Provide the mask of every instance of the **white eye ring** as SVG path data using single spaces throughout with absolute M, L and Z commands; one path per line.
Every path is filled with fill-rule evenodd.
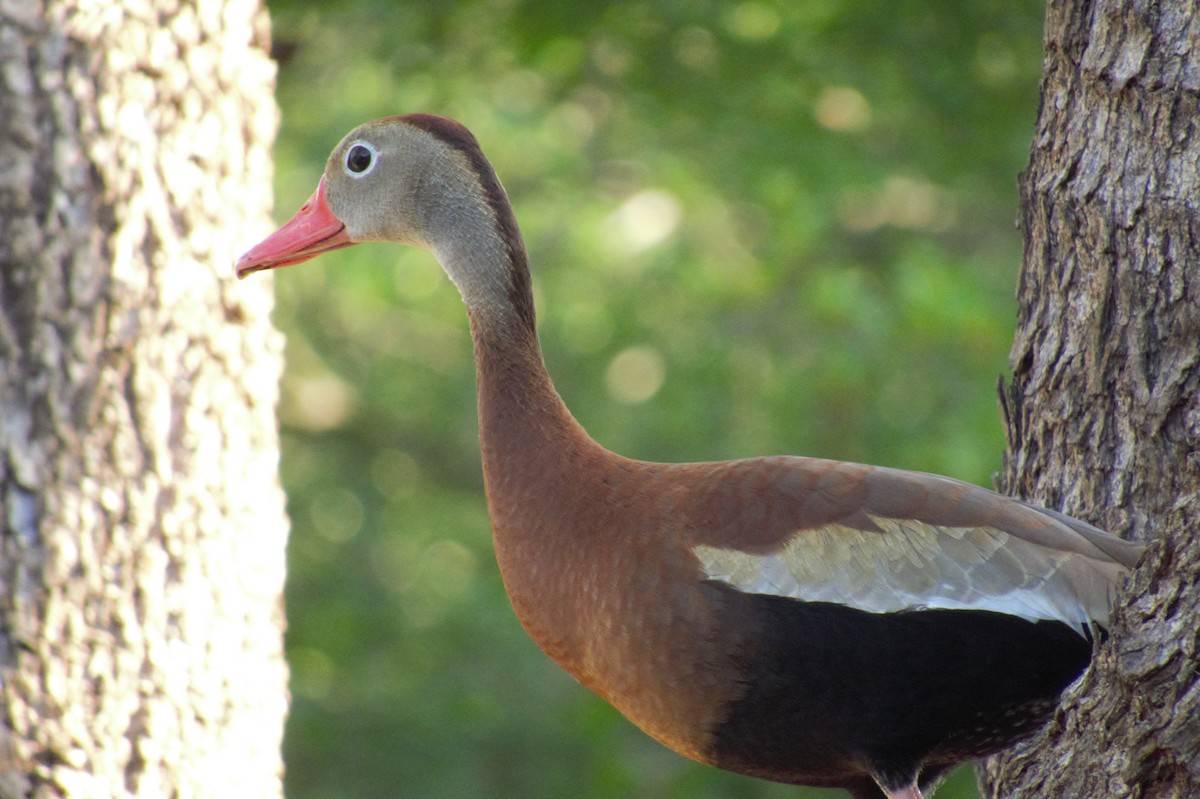
M 342 165 L 345 173 L 352 178 L 359 179 L 369 175 L 374 169 L 378 159 L 375 147 L 367 141 L 361 140 L 356 140 L 347 147 Z

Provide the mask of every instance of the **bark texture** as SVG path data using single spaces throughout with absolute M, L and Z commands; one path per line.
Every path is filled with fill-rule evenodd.
M 1020 285 L 1018 330 L 1012 354 L 1013 383 L 1002 395 L 1010 444 L 1002 486 L 1011 493 L 1059 508 L 1124 536 L 1155 542 L 1128 586 L 1109 641 L 1051 724 L 1035 739 L 990 761 L 984 770 L 985 797 L 1141 797 L 1200 797 L 1200 477 L 1200 8 L 1195 0 L 1051 0 L 1048 6 L 1041 107 L 1028 168 L 1020 179 L 1026 248 Z
M 269 324 L 270 280 L 238 285 L 231 270 L 234 256 L 267 227 L 271 184 L 270 146 L 276 122 L 265 10 L 242 0 L 0 0 L 0 530 L 0 797 L 268 797 L 281 795 L 280 743 L 286 704 L 281 598 L 286 530 L 273 419 L 282 343 Z

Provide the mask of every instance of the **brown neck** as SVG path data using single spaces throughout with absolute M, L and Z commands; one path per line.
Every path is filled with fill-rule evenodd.
M 564 667 L 579 677 L 580 643 L 577 614 L 571 603 L 580 589 L 571 583 L 569 564 L 596 546 L 595 531 L 577 510 L 593 505 L 588 494 L 605 482 L 604 477 L 619 459 L 596 444 L 573 418 L 553 386 L 545 368 L 535 334 L 491 325 L 472 313 L 472 329 L 476 350 L 480 436 L 483 471 L 496 558 L 515 612 L 531 636 Z
M 565 406 L 546 371 L 537 334 L 531 282 L 524 246 L 507 202 L 494 199 L 490 204 L 493 210 L 495 240 L 501 243 L 487 272 L 500 275 L 484 297 L 468 297 L 464 292 L 475 350 L 481 443 L 490 496 L 493 484 L 512 469 L 515 459 L 527 460 L 536 449 L 549 449 L 534 456 L 540 461 L 553 455 L 554 442 L 575 439 L 592 443 Z M 474 253 L 487 250 L 476 247 Z
M 480 436 L 486 487 L 497 538 L 529 531 L 525 519 L 542 513 L 548 486 L 570 480 L 604 450 L 589 437 L 564 404 L 546 371 L 536 333 L 530 328 L 493 324 L 491 318 L 472 313 L 471 320 L 477 367 Z
M 477 189 L 464 205 L 472 211 L 457 218 L 475 221 L 465 227 L 476 235 L 446 238 L 448 244 L 438 256 L 462 292 L 470 320 L 477 366 L 479 418 L 485 480 L 498 548 L 512 536 L 536 536 L 526 520 L 546 513 L 546 486 L 569 480 L 591 459 L 604 452 L 573 418 L 555 389 L 546 370 L 537 336 L 531 280 L 525 248 L 512 208 L 493 170 L 475 146 L 465 146 L 462 150 L 478 180 Z
M 514 605 L 527 625 L 539 626 L 536 593 L 549 598 L 543 606 L 561 605 L 561 587 L 546 576 L 581 536 L 579 520 L 570 517 L 596 483 L 594 477 L 620 460 L 592 441 L 566 408 L 546 372 L 536 332 L 533 298 L 525 249 L 513 211 L 500 182 L 472 136 L 458 124 L 425 116 L 406 119 L 448 145 L 453 158 L 441 175 L 436 198 L 429 201 L 422 234 L 461 293 L 470 317 L 477 367 L 480 437 L 485 481 L 497 555 Z
M 700 595 L 668 588 L 700 580 L 693 556 L 677 547 L 672 531 L 681 523 L 659 465 L 630 461 L 599 446 L 576 422 L 555 390 L 546 371 L 535 334 L 515 335 L 513 326 L 490 325 L 477 314 L 471 314 L 478 372 L 480 433 L 486 487 L 497 560 L 515 613 L 536 643 L 574 677 L 614 703 L 652 735 L 698 757 L 711 722 L 708 716 L 709 689 L 665 691 L 657 661 L 645 652 L 675 652 L 677 630 L 690 629 L 703 639 L 717 634 Z M 652 700 L 642 704 L 638 691 L 629 691 L 629 685 L 641 685 Z M 673 720 L 700 718 L 694 731 Z M 637 634 L 627 634 L 630 619 L 637 619 Z M 690 673 L 690 665 L 672 664 Z

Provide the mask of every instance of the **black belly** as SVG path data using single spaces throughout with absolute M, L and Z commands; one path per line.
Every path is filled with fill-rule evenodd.
M 743 689 L 740 696 L 726 705 L 723 720 L 713 731 L 713 763 L 725 768 L 781 782 L 834 785 L 857 783 L 867 774 L 889 785 L 908 785 L 918 778 L 923 783 L 955 763 L 997 751 L 1035 730 L 1052 713 L 1060 693 L 1088 666 L 1093 643 L 1061 622 L 1032 622 L 997 612 L 962 610 L 918 610 L 872 614 L 841 605 L 743 593 L 713 582 L 726 623 L 742 625 L 742 643 L 733 661 Z

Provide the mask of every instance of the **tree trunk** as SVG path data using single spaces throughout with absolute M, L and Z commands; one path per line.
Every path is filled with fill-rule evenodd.
M 1011 385 L 1003 397 L 1009 444 L 1003 481 L 1005 490 L 1081 517 L 1124 536 L 1156 541 L 1123 595 L 1109 641 L 1051 724 L 1033 740 L 990 761 L 984 770 L 985 794 L 1000 797 L 1200 797 L 1200 560 L 1200 393 L 1200 18 L 1196 0 L 1051 0 L 1047 13 L 1042 101 L 1029 166 L 1021 178 L 1022 224 L 1026 239 Z
M 0 797 L 269 797 L 281 795 L 280 741 L 286 708 L 281 605 L 286 524 L 279 484 L 274 413 L 282 343 L 269 324 L 270 282 L 235 283 L 232 259 L 267 226 L 271 184 L 269 147 L 276 121 L 265 11 L 241 0 L 126 0 L 119 2 L 0 0 L 0 560 Z

